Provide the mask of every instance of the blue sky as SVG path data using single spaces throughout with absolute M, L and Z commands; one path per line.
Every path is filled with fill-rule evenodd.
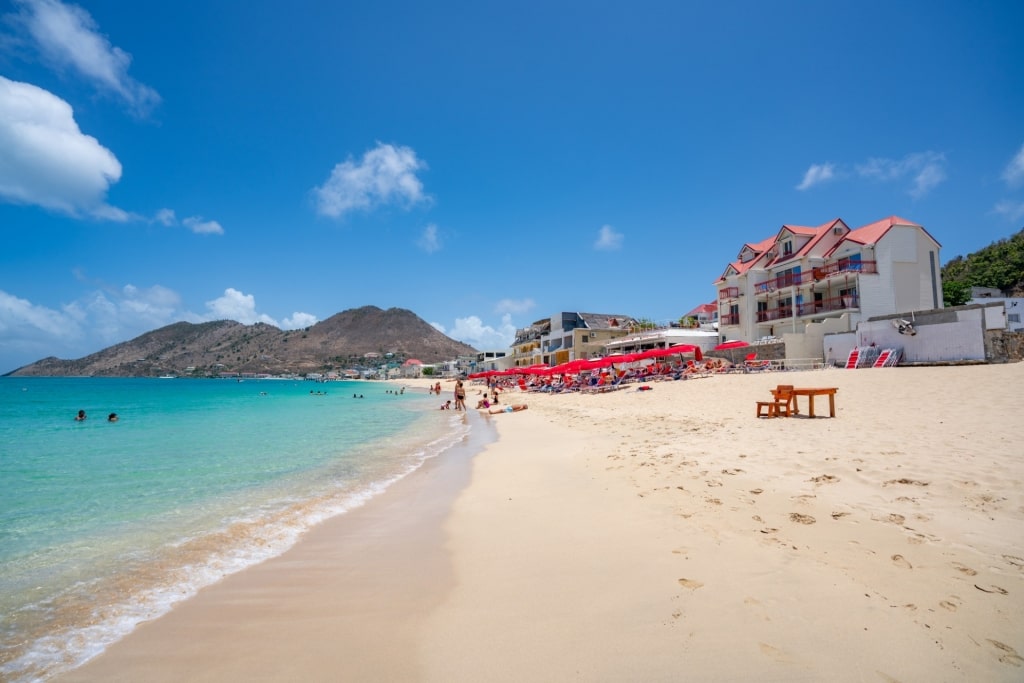
M 507 345 L 515 329 L 561 310 L 617 313 L 668 321 L 715 297 L 713 282 L 745 243 L 773 235 L 782 224 L 818 225 L 839 216 L 853 228 L 895 214 L 922 224 L 942 245 L 943 262 L 1014 234 L 1024 225 L 1024 4 L 1017 2 L 725 2 L 371 2 L 163 2 L 0 0 L 0 373 L 50 355 L 74 359 L 172 322 L 224 319 L 302 327 L 351 307 L 407 307 L 451 336 L 482 349 Z

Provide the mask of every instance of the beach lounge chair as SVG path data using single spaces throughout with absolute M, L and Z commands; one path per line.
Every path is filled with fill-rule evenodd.
M 766 359 L 762 360 L 757 360 L 757 352 L 749 353 L 745 358 L 744 365 L 745 370 L 752 371 L 759 371 L 766 370 L 771 368 L 771 361 Z

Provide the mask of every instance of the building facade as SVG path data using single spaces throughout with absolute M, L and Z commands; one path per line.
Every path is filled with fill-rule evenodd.
M 573 360 L 602 355 L 608 342 L 634 331 L 636 323 L 632 318 L 622 315 L 573 312 L 560 312 L 554 316 L 536 321 L 531 326 L 518 330 L 511 349 L 512 367 L 525 367 L 538 364 L 555 365 Z
M 845 316 L 851 331 L 861 321 L 871 317 L 918 310 L 942 308 L 939 244 L 921 225 L 893 216 L 852 230 L 839 218 L 816 227 L 785 225 L 772 237 L 743 245 L 736 261 L 729 264 L 718 281 L 719 331 L 723 339 L 741 339 L 749 342 L 801 331 L 804 324 Z

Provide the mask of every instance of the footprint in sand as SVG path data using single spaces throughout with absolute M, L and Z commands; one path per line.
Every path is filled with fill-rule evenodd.
M 892 562 L 898 566 L 902 568 L 908 569 L 912 569 L 912 564 L 905 558 L 899 554 L 894 554 L 891 558 Z
M 785 651 L 765 643 L 759 642 L 759 648 L 762 654 L 773 659 L 778 662 L 785 663 L 792 663 L 792 659 Z
M 734 475 L 745 472 L 744 470 L 737 468 L 730 468 L 728 469 L 722 469 L 721 474 Z
M 973 576 L 977 575 L 977 571 L 958 562 L 954 562 L 953 565 L 958 571 L 968 576 Z
M 906 518 L 902 515 L 895 513 L 888 515 L 887 520 L 891 523 L 901 525 L 906 521 Z
M 679 578 L 678 583 L 682 586 L 689 589 L 694 590 L 703 587 L 703 583 L 699 581 L 685 578 Z
M 821 484 L 826 483 L 834 483 L 839 481 L 839 478 L 832 475 L 822 475 L 811 478 L 810 481 Z
M 890 480 L 885 482 L 883 486 L 898 484 L 905 485 L 923 486 L 927 486 L 930 484 L 928 482 L 924 482 L 919 480 L 915 480 L 907 478 L 899 478 L 901 479 Z
M 831 515 L 833 519 L 837 520 L 843 517 L 850 515 L 852 513 L 846 512 L 836 511 L 838 512 L 833 512 Z
M 982 586 L 977 584 L 973 584 L 975 588 L 983 592 L 1004 595 L 1008 595 L 1008 591 L 1001 587 L 994 585 Z
M 944 600 L 939 602 L 939 606 L 948 611 L 952 612 L 956 612 L 958 609 L 958 603 L 951 600 Z M 956 600 L 954 595 L 954 600 Z
M 1016 556 L 1008 555 L 1002 555 L 1003 559 L 1007 561 L 1010 565 L 1015 567 L 1019 569 L 1024 569 L 1024 559 Z
M 1024 659 L 1018 654 L 1014 648 L 999 641 L 987 639 L 994 646 L 1003 653 L 999 657 L 1000 662 L 1012 665 L 1020 668 L 1024 663 Z
M 812 516 L 794 512 L 795 513 L 790 513 L 790 520 L 793 522 L 808 525 L 816 523 L 816 519 Z
M 749 491 L 750 493 L 755 495 L 759 495 L 763 493 L 763 489 L 759 488 L 756 488 Z

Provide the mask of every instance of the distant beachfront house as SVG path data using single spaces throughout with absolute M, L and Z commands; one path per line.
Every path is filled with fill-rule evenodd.
M 635 328 L 636 321 L 628 316 L 617 314 L 601 314 L 565 311 L 537 321 L 527 328 L 518 330 L 511 349 L 512 362 L 509 367 L 525 367 L 537 364 L 557 365 L 572 360 L 602 355 L 608 342 L 628 334 Z
M 1005 297 L 1002 291 L 996 288 L 982 287 L 972 287 L 970 304 L 984 304 L 1003 303 L 1007 330 L 1017 332 L 1024 331 L 1024 323 L 1022 319 L 1024 315 L 1024 298 L 1018 297 Z
M 755 243 L 743 244 L 736 261 L 729 264 L 717 282 L 720 339 L 737 339 L 753 342 L 761 339 L 803 333 L 807 323 L 827 323 L 830 331 L 855 330 L 858 323 L 873 317 L 942 308 L 939 250 L 941 246 L 921 225 L 893 216 L 852 230 L 839 218 L 816 227 L 784 225 L 775 235 Z
M 718 324 L 719 312 L 718 302 L 713 301 L 712 302 L 699 305 L 687 313 L 683 317 L 683 321 L 691 321 L 695 322 L 697 327 L 708 328 Z

